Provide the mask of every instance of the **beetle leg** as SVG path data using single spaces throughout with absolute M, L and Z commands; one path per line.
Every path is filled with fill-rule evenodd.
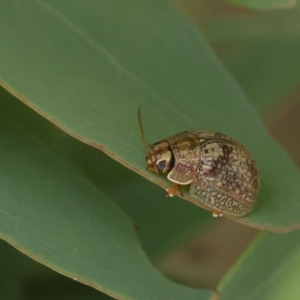
M 166 189 L 167 193 L 166 197 L 173 197 L 175 195 L 176 191 L 179 191 L 180 195 L 183 197 L 183 193 L 180 188 L 182 186 L 178 184 L 175 184 L 171 187 Z
M 214 210 L 213 213 L 213 217 L 215 217 L 219 219 L 219 218 L 223 216 L 223 214 L 219 211 L 218 210 Z

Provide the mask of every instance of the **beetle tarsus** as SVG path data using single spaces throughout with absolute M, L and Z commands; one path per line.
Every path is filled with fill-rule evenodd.
M 166 197 L 173 197 L 175 194 L 177 190 L 180 194 L 182 198 L 183 197 L 183 193 L 180 188 L 181 186 L 179 184 L 175 184 L 171 187 L 166 189 L 167 193 Z
M 218 219 L 224 215 L 220 212 L 221 211 L 215 210 L 213 212 L 213 217 L 218 218 Z

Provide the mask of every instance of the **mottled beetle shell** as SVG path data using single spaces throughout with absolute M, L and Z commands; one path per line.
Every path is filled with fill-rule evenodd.
M 258 195 L 260 186 L 260 180 L 257 166 L 252 156 L 243 146 L 233 139 L 226 135 L 209 131 L 191 130 L 170 137 L 162 141 L 168 143 L 174 156 L 174 163 L 173 168 L 169 171 L 167 176 L 169 180 L 180 185 L 184 185 L 191 184 L 190 191 L 190 195 L 199 200 L 211 208 L 227 215 L 239 216 L 244 216 L 252 211 Z

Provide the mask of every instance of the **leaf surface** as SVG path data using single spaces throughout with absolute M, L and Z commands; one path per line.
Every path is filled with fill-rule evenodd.
M 107 300 L 112 298 L 98 291 L 59 274 L 27 257 L 0 239 L 1 260 L 0 258 L 0 275 L 5 283 L 1 285 L 0 294 L 1 299 L 14 300 L 26 299 L 35 300 L 46 300 L 50 299 L 61 300 L 80 300 L 84 299 L 89 300 Z
M 257 115 L 236 83 L 207 47 L 200 33 L 166 2 L 136 2 L 130 6 L 121 1 L 109 2 L 89 1 L 83 5 L 82 1 L 73 1 L 71 7 L 67 2 L 39 0 L 27 3 L 16 1 L 4 1 L 0 22 L 1 33 L 4 38 L 1 44 L 2 85 L 24 102 L 73 136 L 104 151 L 112 157 L 133 170 L 164 187 L 168 186 L 167 180 L 145 171 L 144 151 L 142 146 L 136 114 L 138 106 L 142 107 L 147 139 L 152 143 L 189 128 L 198 128 L 224 132 L 239 140 L 253 153 L 261 170 L 262 188 L 258 203 L 253 213 L 246 217 L 234 220 L 259 228 L 277 231 L 284 231 L 299 228 L 299 204 L 300 188 L 297 183 L 300 179 L 299 172 L 289 157 L 271 138 Z M 203 205 L 186 194 L 185 198 L 199 206 Z
M 20 122 L 19 126 L 33 132 L 59 156 L 77 170 L 111 200 L 115 201 L 132 219 L 144 249 L 153 262 L 157 262 L 165 256 L 206 229 L 217 221 L 211 217 L 211 213 L 205 210 L 195 208 L 193 204 L 176 197 L 171 200 L 165 197 L 165 192 L 159 187 L 152 184 L 147 180 L 109 157 L 101 151 L 81 142 L 62 131 L 42 118 L 15 98 L 11 96 L 1 88 L 0 95 L 3 99 L 2 104 L 6 101 L 6 105 L 4 111 L 6 116 Z
M 196 290 L 173 283 L 158 272 L 150 262 L 141 247 L 133 224 L 126 214 L 103 194 L 74 164 L 64 158 L 59 151 L 60 139 L 55 130 L 44 130 L 49 125 L 47 121 L 25 107 L 29 111 L 29 115 L 21 115 L 18 106 L 11 105 L 14 99 L 2 91 L 0 105 L 0 237 L 28 256 L 60 273 L 80 282 L 93 287 L 117 299 L 134 299 L 139 300 L 156 299 L 209 299 L 213 292 Z M 57 142 L 55 146 L 53 139 Z

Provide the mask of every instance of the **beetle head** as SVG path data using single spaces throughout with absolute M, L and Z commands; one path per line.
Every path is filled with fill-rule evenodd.
M 156 143 L 151 146 L 148 154 L 146 157 L 147 165 L 148 163 L 147 169 L 154 172 L 159 173 L 169 173 L 173 167 L 174 163 L 174 156 L 170 148 L 170 146 L 166 141 L 162 141 Z

